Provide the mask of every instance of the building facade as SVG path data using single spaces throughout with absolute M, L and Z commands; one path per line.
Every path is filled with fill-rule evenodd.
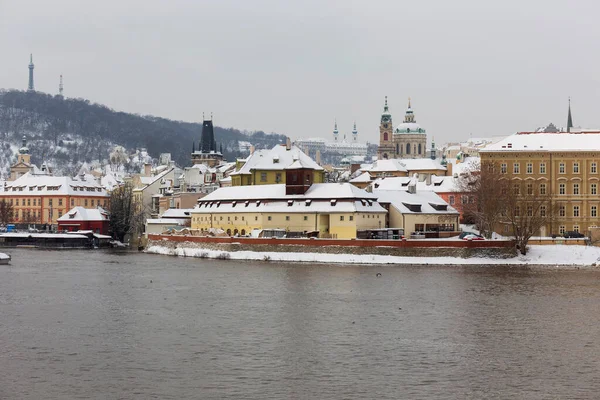
M 599 210 L 600 206 L 600 175 L 599 171 L 600 157 L 600 133 L 554 133 L 522 132 L 509 137 L 480 151 L 482 163 L 491 162 L 500 168 L 501 173 L 506 175 L 508 179 L 535 182 L 540 189 L 550 194 L 555 207 L 558 211 L 555 219 L 544 226 L 539 233 L 540 237 L 572 231 L 587 233 L 591 227 L 600 226 Z

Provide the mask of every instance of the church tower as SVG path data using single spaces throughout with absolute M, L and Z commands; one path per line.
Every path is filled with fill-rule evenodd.
M 334 142 L 337 143 L 339 138 L 339 133 L 337 125 L 337 121 L 336 119 L 334 123 L 333 138 Z
M 30 62 L 28 67 L 29 69 L 29 75 L 28 92 L 33 92 L 35 91 L 34 84 L 34 65 L 32 59 L 32 54 L 30 54 Z
M 381 116 L 379 131 L 380 129 L 380 142 L 378 150 L 378 159 L 382 159 L 395 158 L 395 154 L 393 140 L 393 133 L 392 117 L 389 111 L 387 100 L 387 96 L 386 95 L 385 100 L 384 110 Z

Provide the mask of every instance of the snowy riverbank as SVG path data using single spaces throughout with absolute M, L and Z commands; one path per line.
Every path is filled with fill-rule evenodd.
M 147 248 L 146 253 L 203 258 L 216 258 L 236 260 L 258 260 L 292 262 L 359 264 L 407 264 L 438 265 L 532 265 L 589 267 L 600 265 L 600 247 L 587 246 L 561 245 L 531 246 L 528 255 L 505 259 L 475 257 L 471 258 L 445 257 L 410 257 L 358 254 L 296 253 L 270 252 L 236 251 L 232 252 L 199 248 L 189 248 L 183 247 L 171 248 L 164 246 L 152 245 Z

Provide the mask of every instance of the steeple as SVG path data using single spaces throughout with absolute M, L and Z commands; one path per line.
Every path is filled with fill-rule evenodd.
M 569 96 L 568 116 L 567 127 L 567 132 L 570 132 L 573 125 L 571 110 L 571 100 Z
M 435 145 L 434 138 L 432 138 L 431 149 L 430 154 L 430 158 L 433 160 L 437 159 L 436 158 L 436 150 Z
M 408 101 L 408 106 L 406 110 L 405 116 L 404 123 L 412 123 L 416 122 L 415 119 L 413 111 L 411 105 L 411 100 L 409 96 Z
M 30 54 L 30 62 L 28 67 L 29 69 L 29 77 L 28 90 L 29 92 L 33 92 L 35 91 L 34 84 L 34 66 L 32 58 L 32 54 Z
M 385 102 L 384 109 L 384 113 L 388 113 L 389 111 L 388 107 L 387 96 L 385 96 Z
M 337 119 L 334 119 L 334 124 L 333 137 L 335 142 L 339 141 L 338 140 L 339 134 L 337 123 Z
M 356 125 L 356 121 L 354 121 L 354 123 L 352 133 L 353 142 L 357 142 L 357 139 L 358 133 Z
M 63 97 L 63 77 L 61 73 L 60 77 L 59 90 L 59 96 Z

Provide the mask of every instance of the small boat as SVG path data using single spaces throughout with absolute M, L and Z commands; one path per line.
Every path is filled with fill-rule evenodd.
M 3 253 L 0 253 L 0 265 L 4 265 L 9 264 L 11 260 L 11 256 L 7 254 Z

